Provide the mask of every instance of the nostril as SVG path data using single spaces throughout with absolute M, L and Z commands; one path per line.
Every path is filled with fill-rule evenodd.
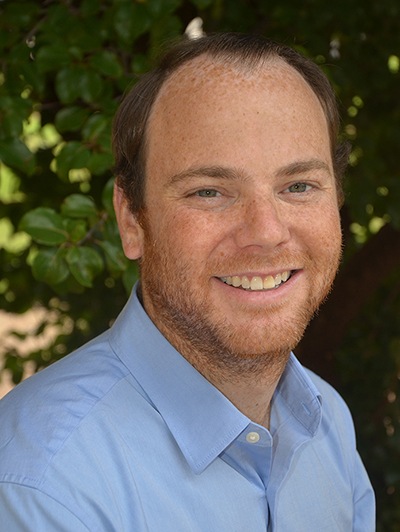
M 250 246 L 259 246 L 267 248 L 272 248 L 290 239 L 290 231 L 286 222 L 276 213 L 274 208 L 262 207 L 263 208 L 252 205 L 253 212 L 250 212 L 237 228 L 236 233 L 236 242 L 238 246 L 242 248 Z

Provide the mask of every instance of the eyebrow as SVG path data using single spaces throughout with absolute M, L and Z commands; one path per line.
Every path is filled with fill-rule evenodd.
M 243 179 L 247 179 L 243 171 L 239 169 L 219 166 L 201 166 L 190 168 L 180 173 L 174 175 L 169 178 L 166 184 L 168 187 L 180 181 L 192 178 L 199 177 L 209 177 L 219 179 L 223 178 L 224 179 L 232 180 Z
M 246 173 L 243 169 L 233 167 L 233 168 L 218 166 L 200 166 L 198 167 L 193 167 L 172 176 L 167 180 L 166 187 L 171 186 L 178 182 L 197 177 L 206 177 L 220 179 L 236 180 L 240 179 L 244 181 L 249 179 Z M 280 168 L 276 173 L 276 177 L 289 177 L 317 170 L 322 170 L 331 175 L 331 170 L 327 163 L 319 159 L 312 159 L 304 161 L 296 161 Z
M 277 177 L 289 177 L 317 170 L 322 170 L 326 172 L 331 176 L 331 170 L 328 164 L 323 161 L 319 159 L 310 159 L 312 160 L 301 161 L 297 161 L 290 164 L 281 168 L 277 172 Z

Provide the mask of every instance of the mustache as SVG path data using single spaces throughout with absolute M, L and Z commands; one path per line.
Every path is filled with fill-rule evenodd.
M 223 275 L 249 271 L 269 272 L 275 270 L 290 270 L 301 269 L 305 267 L 310 267 L 312 263 L 311 255 L 307 252 L 300 252 L 286 250 L 269 252 L 268 255 L 252 254 L 248 252 L 240 252 L 231 257 L 221 257 L 211 264 L 209 268 L 209 276 L 219 277 Z

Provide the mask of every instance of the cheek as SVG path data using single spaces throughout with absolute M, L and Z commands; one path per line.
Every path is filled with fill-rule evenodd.
M 315 240 L 314 247 L 317 253 L 332 259 L 333 262 L 337 256 L 338 258 L 341 254 L 342 240 L 342 236 L 339 217 L 336 212 L 328 213 L 325 212 L 323 216 L 320 216 L 314 224 L 316 226 L 315 231 Z
M 309 250 L 316 259 L 321 259 L 325 258 L 334 260 L 335 257 L 340 254 L 342 238 L 339 213 L 336 206 L 327 205 L 324 209 L 319 209 L 315 212 L 310 212 L 297 219 L 294 230 L 298 237 Z
M 198 212 L 193 213 L 182 209 L 181 211 L 168 211 L 164 212 L 164 216 L 160 217 L 158 227 L 158 234 L 155 235 L 157 240 L 161 243 L 164 248 L 168 248 L 169 252 L 173 255 L 185 256 L 189 260 L 206 262 L 213 250 L 223 238 L 223 232 L 220 224 L 216 224 L 208 215 L 202 215 Z

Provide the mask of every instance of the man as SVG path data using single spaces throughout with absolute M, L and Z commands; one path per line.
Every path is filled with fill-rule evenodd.
M 116 169 L 115 208 L 126 257 L 140 260 L 141 280 L 112 329 L 70 356 L 23 383 L 4 399 L 0 415 L 0 511 L 4 530 L 58 531 L 246 532 L 250 530 L 282 532 L 369 532 L 374 530 L 374 496 L 356 449 L 351 417 L 342 400 L 325 382 L 301 367 L 291 353 L 311 317 L 329 291 L 340 261 L 341 239 L 339 216 L 341 175 L 347 155 L 345 147 L 337 146 L 338 118 L 333 90 L 320 70 L 297 52 L 262 38 L 225 34 L 177 44 L 153 71 L 132 90 L 120 108 L 114 126 Z

